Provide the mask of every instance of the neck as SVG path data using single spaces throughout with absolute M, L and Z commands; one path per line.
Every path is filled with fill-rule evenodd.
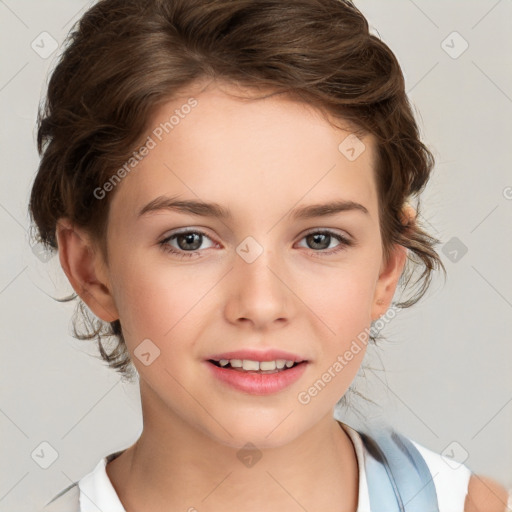
M 358 465 L 352 441 L 330 413 L 310 429 L 286 445 L 252 452 L 244 452 L 217 442 L 203 432 L 193 429 L 178 416 L 165 423 L 160 416 L 157 421 L 150 400 L 143 400 L 144 429 L 137 442 L 107 466 L 107 473 L 126 511 L 149 510 L 156 512 L 173 510 L 198 511 L 274 511 L 321 510 L 325 512 L 356 512 L 358 497 Z

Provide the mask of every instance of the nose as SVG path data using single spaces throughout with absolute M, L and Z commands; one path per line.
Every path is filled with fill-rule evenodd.
M 293 314 L 293 295 L 288 282 L 291 278 L 286 274 L 282 260 L 273 252 L 264 248 L 262 252 L 254 259 L 246 257 L 242 247 L 237 253 L 234 260 L 234 267 L 229 274 L 229 284 L 228 297 L 225 307 L 225 315 L 229 322 L 241 326 L 246 325 L 258 330 L 264 330 L 281 327 L 289 323 Z M 254 252 L 254 246 L 249 248 Z

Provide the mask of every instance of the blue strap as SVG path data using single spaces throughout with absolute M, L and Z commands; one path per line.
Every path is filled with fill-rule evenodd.
M 366 449 L 365 458 L 365 469 L 370 499 L 371 512 L 439 512 L 436 490 L 430 471 L 422 456 L 414 445 L 404 436 L 386 426 L 380 426 L 367 433 L 358 431 Z M 78 497 L 79 493 L 77 481 L 55 497 L 43 510 L 50 512 L 70 512 L 79 510 Z
M 366 449 L 365 466 L 372 512 L 439 512 L 436 489 L 429 469 L 421 454 L 409 439 L 387 426 L 380 426 L 369 433 L 359 432 Z

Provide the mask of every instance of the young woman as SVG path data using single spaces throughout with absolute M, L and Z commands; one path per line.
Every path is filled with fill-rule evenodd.
M 43 243 L 59 253 L 61 265 L 81 301 L 98 318 L 82 339 L 97 339 L 102 357 L 125 377 L 139 376 L 144 428 L 135 444 L 102 459 L 93 471 L 55 497 L 44 510 L 131 512 L 136 511 L 313 511 L 334 512 L 414 510 L 447 512 L 506 511 L 507 490 L 462 465 L 453 471 L 445 458 L 383 426 L 362 433 L 334 419 L 333 410 L 356 376 L 371 338 L 369 327 L 396 307 L 410 307 L 426 292 L 432 270 L 442 266 L 432 239 L 421 227 L 408 200 L 418 196 L 427 183 L 434 162 L 431 154 L 420 140 L 398 63 L 388 46 L 369 33 L 366 19 L 351 2 L 338 0 L 102 0 L 84 14 L 51 78 L 45 107 L 39 116 L 38 147 L 42 156 L 29 207 Z M 403 276 L 417 264 L 425 268 L 415 287 Z M 105 335 L 117 339 L 117 348 L 108 354 L 100 342 Z M 411 296 L 393 304 L 399 280 Z

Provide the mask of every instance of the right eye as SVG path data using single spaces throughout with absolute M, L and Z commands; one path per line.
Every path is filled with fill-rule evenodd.
M 203 232 L 198 230 L 187 230 L 171 234 L 161 241 L 159 243 L 163 250 L 172 254 L 174 254 L 180 257 L 190 257 L 199 254 L 199 248 L 202 244 L 204 237 L 211 241 L 210 237 Z M 176 247 L 170 244 L 171 241 L 177 243 L 178 247 Z

